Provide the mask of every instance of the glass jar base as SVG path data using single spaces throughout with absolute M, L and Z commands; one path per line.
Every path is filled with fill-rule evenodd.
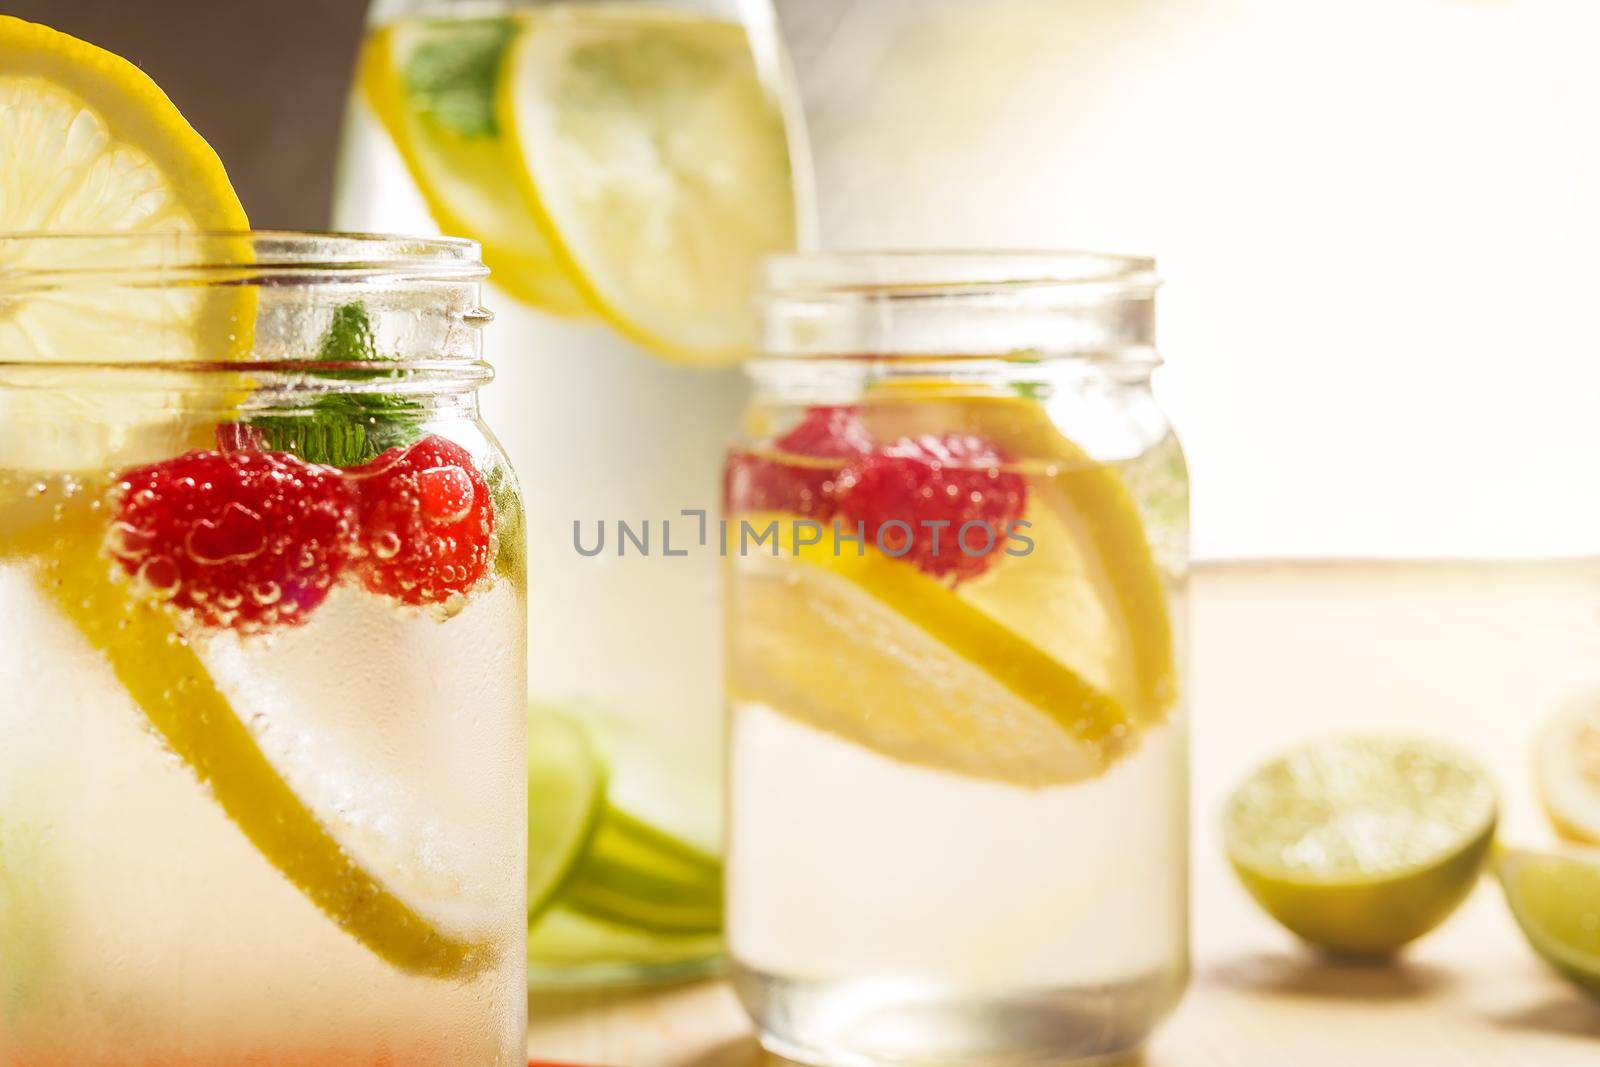
M 599 960 L 581 963 L 530 964 L 528 970 L 528 990 L 533 995 L 564 993 L 579 991 L 633 989 L 679 984 L 724 975 L 727 963 L 719 952 L 666 961 Z
M 1116 1063 L 1135 1057 L 1156 1024 L 1175 1007 L 1185 982 L 1181 972 L 1162 971 L 1112 985 L 1074 986 L 1019 991 L 997 996 L 976 996 L 967 990 L 908 980 L 797 980 L 732 966 L 732 980 L 745 1007 L 757 1023 L 761 1045 L 777 1056 L 818 1067 L 970 1067 Z

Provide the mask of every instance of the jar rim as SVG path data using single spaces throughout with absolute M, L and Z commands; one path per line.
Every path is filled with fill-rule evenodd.
M 96 286 L 129 282 L 144 284 L 270 284 L 280 279 L 347 281 L 469 281 L 487 276 L 478 242 L 463 238 L 353 232 L 263 229 L 131 232 L 119 231 L 0 231 L 0 294 L 39 287 Z
M 1091 290 L 1102 296 L 1134 295 L 1152 292 L 1159 284 L 1153 257 L 1088 251 L 1035 249 L 951 249 L 872 250 L 788 253 L 766 258 L 762 268 L 762 297 L 771 300 L 818 298 L 894 299 L 904 297 L 1000 295 L 1024 290 L 1055 289 L 1076 292 Z

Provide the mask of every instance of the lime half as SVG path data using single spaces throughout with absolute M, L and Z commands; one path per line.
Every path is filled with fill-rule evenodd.
M 1225 845 L 1230 860 L 1249 892 L 1268 913 L 1304 940 L 1335 952 L 1358 955 L 1385 955 L 1441 923 L 1470 893 L 1491 843 L 1496 819 L 1496 796 L 1488 776 L 1474 763 L 1450 750 L 1427 742 L 1384 738 L 1351 738 L 1316 744 L 1282 757 L 1255 772 L 1229 797 L 1224 814 Z
M 1497 857 L 1496 870 L 1514 916 L 1537 953 L 1582 988 L 1600 995 L 1600 849 L 1545 854 L 1507 848 Z
M 536 920 L 563 889 L 578 862 L 590 845 L 604 808 L 606 781 L 605 767 L 582 728 L 558 712 L 534 707 L 529 713 L 528 766 L 528 904 L 530 921 Z

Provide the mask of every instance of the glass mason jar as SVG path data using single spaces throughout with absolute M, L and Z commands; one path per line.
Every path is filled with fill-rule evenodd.
M 352 89 L 335 199 L 335 224 L 348 229 L 459 234 L 482 241 L 504 359 L 483 402 L 533 500 L 528 551 L 536 608 L 530 619 L 531 791 L 538 817 L 530 844 L 530 983 L 554 988 L 681 977 L 711 968 L 720 953 L 723 747 L 718 563 L 714 554 L 663 559 L 660 524 L 697 509 L 717 518 L 722 453 L 748 393 L 738 362 L 753 348 L 748 301 L 760 254 L 793 248 L 811 229 L 809 163 L 770 0 L 381 0 L 373 5 Z M 617 523 L 656 528 L 651 552 L 624 548 Z M 587 549 L 604 530 L 601 552 L 576 551 L 576 526 Z
M 1183 455 L 1153 395 L 1153 263 L 1097 254 L 826 254 L 780 258 L 768 268 L 763 356 L 750 366 L 757 392 L 727 466 L 730 734 L 727 936 L 735 986 L 769 1050 L 807 1063 L 1044 1063 L 1116 1057 L 1134 1050 L 1177 1001 L 1187 976 L 1187 762 L 1181 697 L 1187 498 Z
M 478 413 L 476 391 L 491 375 L 480 354 L 482 264 L 472 242 L 286 233 L 0 236 L 0 690 L 0 1047 L 12 1063 L 507 1064 L 524 1062 L 525 608 L 521 510 L 511 470 Z

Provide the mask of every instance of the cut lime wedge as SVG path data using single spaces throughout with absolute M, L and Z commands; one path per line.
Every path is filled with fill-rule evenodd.
M 1496 859 L 1496 871 L 1513 914 L 1536 952 L 1580 987 L 1600 996 L 1600 850 L 1574 850 L 1562 853 L 1543 853 L 1505 848 Z
M 1474 885 L 1491 843 L 1496 819 L 1496 794 L 1486 774 L 1467 758 L 1428 742 L 1383 738 L 1351 738 L 1322 743 L 1293 752 L 1258 770 L 1233 793 L 1225 807 L 1223 822 L 1227 854 L 1248 891 L 1267 912 L 1304 940 L 1336 952 L 1357 955 L 1387 954 L 1438 925 L 1464 900 Z
M 700 849 L 607 802 L 607 770 L 599 749 L 581 720 L 536 704 L 529 709 L 529 916 L 536 929 L 541 915 L 555 904 L 608 923 L 657 934 L 700 934 L 720 930 L 722 894 L 720 861 Z
M 528 748 L 529 755 L 528 904 L 530 921 L 536 920 L 564 888 L 579 861 L 589 848 L 604 809 L 606 778 L 604 766 L 582 728 L 558 712 L 537 707 L 530 708 Z

